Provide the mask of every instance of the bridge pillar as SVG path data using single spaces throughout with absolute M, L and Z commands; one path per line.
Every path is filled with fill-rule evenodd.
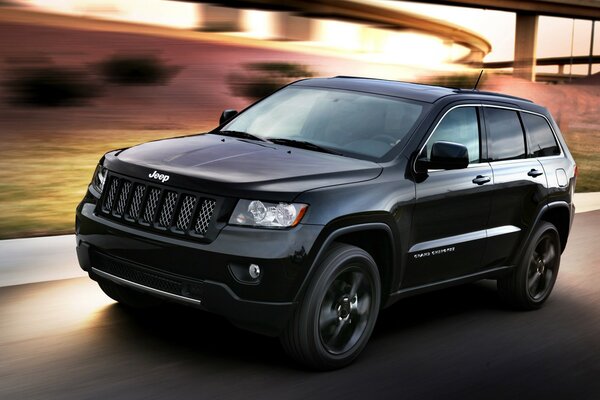
M 273 35 L 274 39 L 296 41 L 310 41 L 315 40 L 315 32 L 316 30 L 315 23 L 312 19 L 294 15 L 288 12 L 275 12 L 273 15 Z
M 514 67 L 513 76 L 531 81 L 535 81 L 535 73 L 536 55 L 537 39 L 538 15 L 517 12 L 516 17 L 515 48 L 514 55 Z
M 199 4 L 199 12 L 200 16 L 199 25 L 200 30 L 216 32 L 239 32 L 243 31 L 242 14 L 242 10 L 235 8 L 222 7 L 208 4 Z

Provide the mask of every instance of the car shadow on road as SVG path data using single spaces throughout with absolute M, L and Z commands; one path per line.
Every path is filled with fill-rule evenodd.
M 402 299 L 385 309 L 381 311 L 375 331 L 375 335 L 384 335 L 408 328 L 417 328 L 429 323 L 434 323 L 440 320 L 466 314 L 475 315 L 483 313 L 488 314 L 499 312 L 503 313 L 511 310 L 501 300 L 496 289 L 496 282 L 488 280 L 448 288 Z
M 223 318 L 200 310 L 173 304 L 168 304 L 152 310 L 135 310 L 115 304 L 106 308 L 99 317 L 107 321 L 118 320 L 120 324 L 112 324 L 109 332 L 105 332 L 100 340 L 119 341 L 118 346 L 122 345 L 131 351 L 140 345 L 140 351 L 166 353 L 189 362 L 234 364 L 249 363 L 256 366 L 261 365 L 267 368 L 282 367 L 297 371 L 303 369 L 288 358 L 284 353 L 276 338 L 266 337 L 236 328 Z M 426 325 L 435 323 L 458 315 L 503 312 L 507 311 L 499 299 L 495 289 L 495 283 L 481 282 L 474 284 L 469 284 L 404 299 L 381 312 L 373 337 L 378 340 L 390 337 L 401 340 L 404 330 L 425 329 Z M 107 339 L 106 334 L 113 337 Z

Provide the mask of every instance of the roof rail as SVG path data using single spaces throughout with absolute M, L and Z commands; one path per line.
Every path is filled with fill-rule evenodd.
M 520 97 L 494 92 L 469 89 L 458 88 L 428 84 L 426 83 L 410 82 L 394 80 L 378 78 L 367 77 L 353 76 L 339 75 L 332 78 L 355 79 L 363 79 L 384 81 L 416 85 L 429 86 L 437 87 L 452 90 L 456 93 L 467 94 L 478 94 L 498 97 L 508 99 L 518 100 L 533 103 L 532 100 Z
M 457 88 L 449 87 L 418 82 L 413 82 L 398 80 L 389 79 L 381 78 L 365 77 L 359 76 L 355 76 L 337 75 L 339 76 L 334 76 L 329 79 L 335 78 L 352 79 L 359 79 L 374 80 L 388 82 L 399 83 L 404 84 L 415 85 L 435 87 L 452 90 Z
M 396 81 L 388 79 L 380 78 L 367 77 L 359 76 L 339 75 L 332 77 L 333 78 L 355 79 L 360 79 L 379 80 L 385 81 L 402 82 L 400 81 Z
M 494 92 L 488 91 L 484 91 L 469 89 L 464 89 L 458 88 L 454 90 L 458 93 L 467 93 L 486 95 L 492 96 L 501 97 L 517 100 L 533 103 L 533 101 L 532 100 L 516 96 Z

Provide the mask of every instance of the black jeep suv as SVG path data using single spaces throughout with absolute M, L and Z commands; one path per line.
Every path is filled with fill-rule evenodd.
M 372 332 L 379 310 L 406 296 L 482 279 L 496 279 L 500 295 L 517 309 L 538 309 L 549 297 L 557 276 L 561 254 L 565 248 L 575 208 L 572 202 L 577 168 L 553 118 L 546 109 L 522 99 L 492 93 L 361 78 L 338 77 L 302 80 L 289 85 L 240 112 L 224 110 L 219 127 L 208 133 L 156 141 L 107 153 L 100 162 L 76 216 L 77 252 L 80 264 L 110 297 L 130 307 L 148 307 L 166 300 L 187 304 L 224 316 L 238 326 L 265 334 L 279 336 L 286 351 L 298 361 L 316 369 L 333 369 L 349 364 L 364 348 Z

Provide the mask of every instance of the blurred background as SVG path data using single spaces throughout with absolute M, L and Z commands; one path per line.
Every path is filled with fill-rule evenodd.
M 597 1 L 427 1 L 278 1 L 260 0 L 216 2 L 157 0 L 0 0 L 0 239 L 72 233 L 75 207 L 84 193 L 98 159 L 109 150 L 159 138 L 202 132 L 216 126 L 220 112 L 226 108 L 241 109 L 291 80 L 314 76 L 355 75 L 472 88 L 482 67 L 486 70 L 479 88 L 525 97 L 548 107 L 557 120 L 579 167 L 578 192 L 600 191 L 600 41 L 599 33 L 600 5 Z
M 164 0 L 0 0 L 0 240 L 0 276 L 0 399 L 148 399 L 152 398 L 277 399 L 421 398 L 468 399 L 600 399 L 600 375 L 600 254 L 596 251 L 600 213 L 600 27 L 600 0 L 478 0 L 404 1 L 382 0 L 242 0 L 213 2 Z M 408 298 L 381 312 L 368 348 L 357 363 L 341 371 L 317 374 L 298 369 L 285 356 L 275 340 L 235 329 L 222 318 L 192 309 L 170 306 L 144 313 L 127 310 L 105 296 L 77 265 L 73 232 L 75 206 L 83 196 L 99 158 L 107 151 L 154 139 L 204 132 L 216 126 L 222 109 L 241 109 L 290 81 L 307 77 L 353 75 L 472 88 L 482 68 L 486 70 L 479 88 L 528 98 L 551 109 L 580 168 L 576 196 L 577 212 L 555 292 L 545 308 L 535 313 L 514 313 L 501 303 L 492 280 Z

